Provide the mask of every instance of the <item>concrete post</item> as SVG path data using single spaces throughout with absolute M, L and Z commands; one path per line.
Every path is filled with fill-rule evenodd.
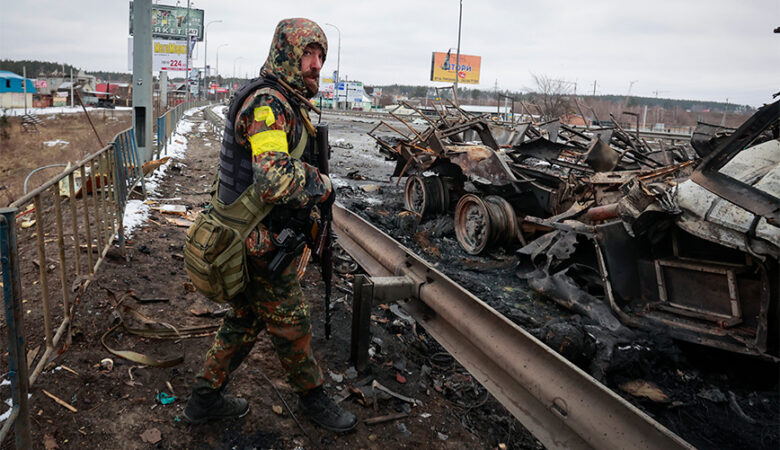
M 133 44 L 133 125 L 135 132 L 136 143 L 139 158 L 144 162 L 149 161 L 152 157 L 154 149 L 152 138 L 153 93 L 152 62 L 152 32 L 151 28 L 152 0 L 134 0 L 133 29 L 134 33 Z
M 24 114 L 27 115 L 27 85 L 26 80 L 27 82 L 26 75 L 26 66 L 23 66 L 23 78 L 22 83 L 23 87 L 24 103 Z
M 167 109 L 168 81 L 167 71 L 162 70 L 164 71 L 160 71 L 160 98 L 161 112 Z
M 71 66 L 70 73 L 70 105 L 72 109 L 74 106 L 74 89 L 73 82 L 74 84 L 73 75 L 73 70 Z

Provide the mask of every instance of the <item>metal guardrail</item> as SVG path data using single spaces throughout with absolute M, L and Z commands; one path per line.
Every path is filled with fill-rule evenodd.
M 0 208 L 0 261 L 2 269 L 3 293 L 9 348 L 8 363 L 13 403 L 11 414 L 0 430 L 0 444 L 14 424 L 17 448 L 31 448 L 30 427 L 27 391 L 33 385 L 64 335 L 75 314 L 75 308 L 70 301 L 74 291 L 87 286 L 116 239 L 124 256 L 123 214 L 130 192 L 140 183 L 143 189 L 142 162 L 138 155 L 133 128 L 117 134 L 109 145 L 80 161 L 14 202 L 8 208 Z M 23 294 L 28 300 L 28 329 L 33 329 L 43 322 L 45 351 L 34 366 L 28 364 L 25 348 L 25 328 L 22 313 Z M 172 109 L 157 121 L 164 126 L 158 133 L 166 143 L 187 108 L 201 106 L 193 103 Z M 22 262 L 36 265 L 40 282 L 22 286 L 19 267 Z M 33 226 L 34 233 L 18 246 L 17 237 Z M 36 251 L 37 259 L 23 256 Z M 35 307 L 40 298 L 40 311 Z M 29 377 L 27 367 L 33 367 Z
M 221 116 L 214 112 L 214 108 L 210 107 L 205 109 L 204 110 L 204 116 L 214 132 L 221 134 L 223 131 L 225 124 L 225 119 Z
M 686 449 L 692 447 L 678 436 L 614 393 L 502 315 L 360 217 L 336 204 L 333 210 L 333 223 L 338 242 L 372 277 L 358 276 L 354 282 L 352 338 L 352 359 L 358 369 L 365 368 L 367 360 L 371 306 L 376 302 L 410 299 L 402 305 L 410 314 L 547 448 L 650 449 Z

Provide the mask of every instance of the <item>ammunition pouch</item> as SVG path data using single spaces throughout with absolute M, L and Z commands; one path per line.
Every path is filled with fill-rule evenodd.
M 184 257 L 185 269 L 197 290 L 209 299 L 218 303 L 225 303 L 244 290 L 249 279 L 247 271 L 245 241 L 250 232 L 271 210 L 273 206 L 262 203 L 250 188 L 245 190 L 237 200 L 229 205 L 225 205 L 214 195 L 210 208 L 200 214 L 188 231 L 184 247 Z

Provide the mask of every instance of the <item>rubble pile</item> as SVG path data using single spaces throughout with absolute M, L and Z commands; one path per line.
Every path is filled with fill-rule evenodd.
M 780 139 L 780 101 L 764 107 L 737 130 L 700 123 L 689 143 L 647 138 L 614 122 L 612 128 L 576 128 L 557 121 L 544 122 L 504 123 L 471 114 L 449 101 L 434 107 L 438 116 L 432 119 L 410 105 L 429 126 L 423 130 L 396 116 L 406 129 L 382 120 L 370 133 L 382 152 L 396 160 L 394 177 L 405 177 L 404 206 L 410 212 L 399 215 L 399 226 L 413 233 L 427 219 L 452 214 L 458 245 L 472 256 L 497 248 L 517 248 L 518 274 L 531 288 L 597 323 L 604 342 L 628 342 L 633 329 L 660 330 L 674 338 L 779 362 L 778 261 L 780 254 Z M 400 136 L 397 140 L 378 136 L 376 131 L 385 126 Z

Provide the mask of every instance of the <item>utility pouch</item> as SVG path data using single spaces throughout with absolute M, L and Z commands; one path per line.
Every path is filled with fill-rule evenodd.
M 222 304 L 236 295 L 244 289 L 247 281 L 244 241 L 236 230 L 219 222 L 209 211 L 200 214 L 188 231 L 183 253 L 184 257 L 185 269 L 194 285 L 202 294 L 211 300 Z
M 273 206 L 264 204 L 252 196 L 251 189 L 247 189 L 237 200 L 229 205 L 224 205 L 214 195 L 210 209 L 200 213 L 188 231 L 183 251 L 185 268 L 193 284 L 204 296 L 217 303 L 225 303 L 245 289 L 248 281 L 245 244 L 246 237 L 268 213 Z

